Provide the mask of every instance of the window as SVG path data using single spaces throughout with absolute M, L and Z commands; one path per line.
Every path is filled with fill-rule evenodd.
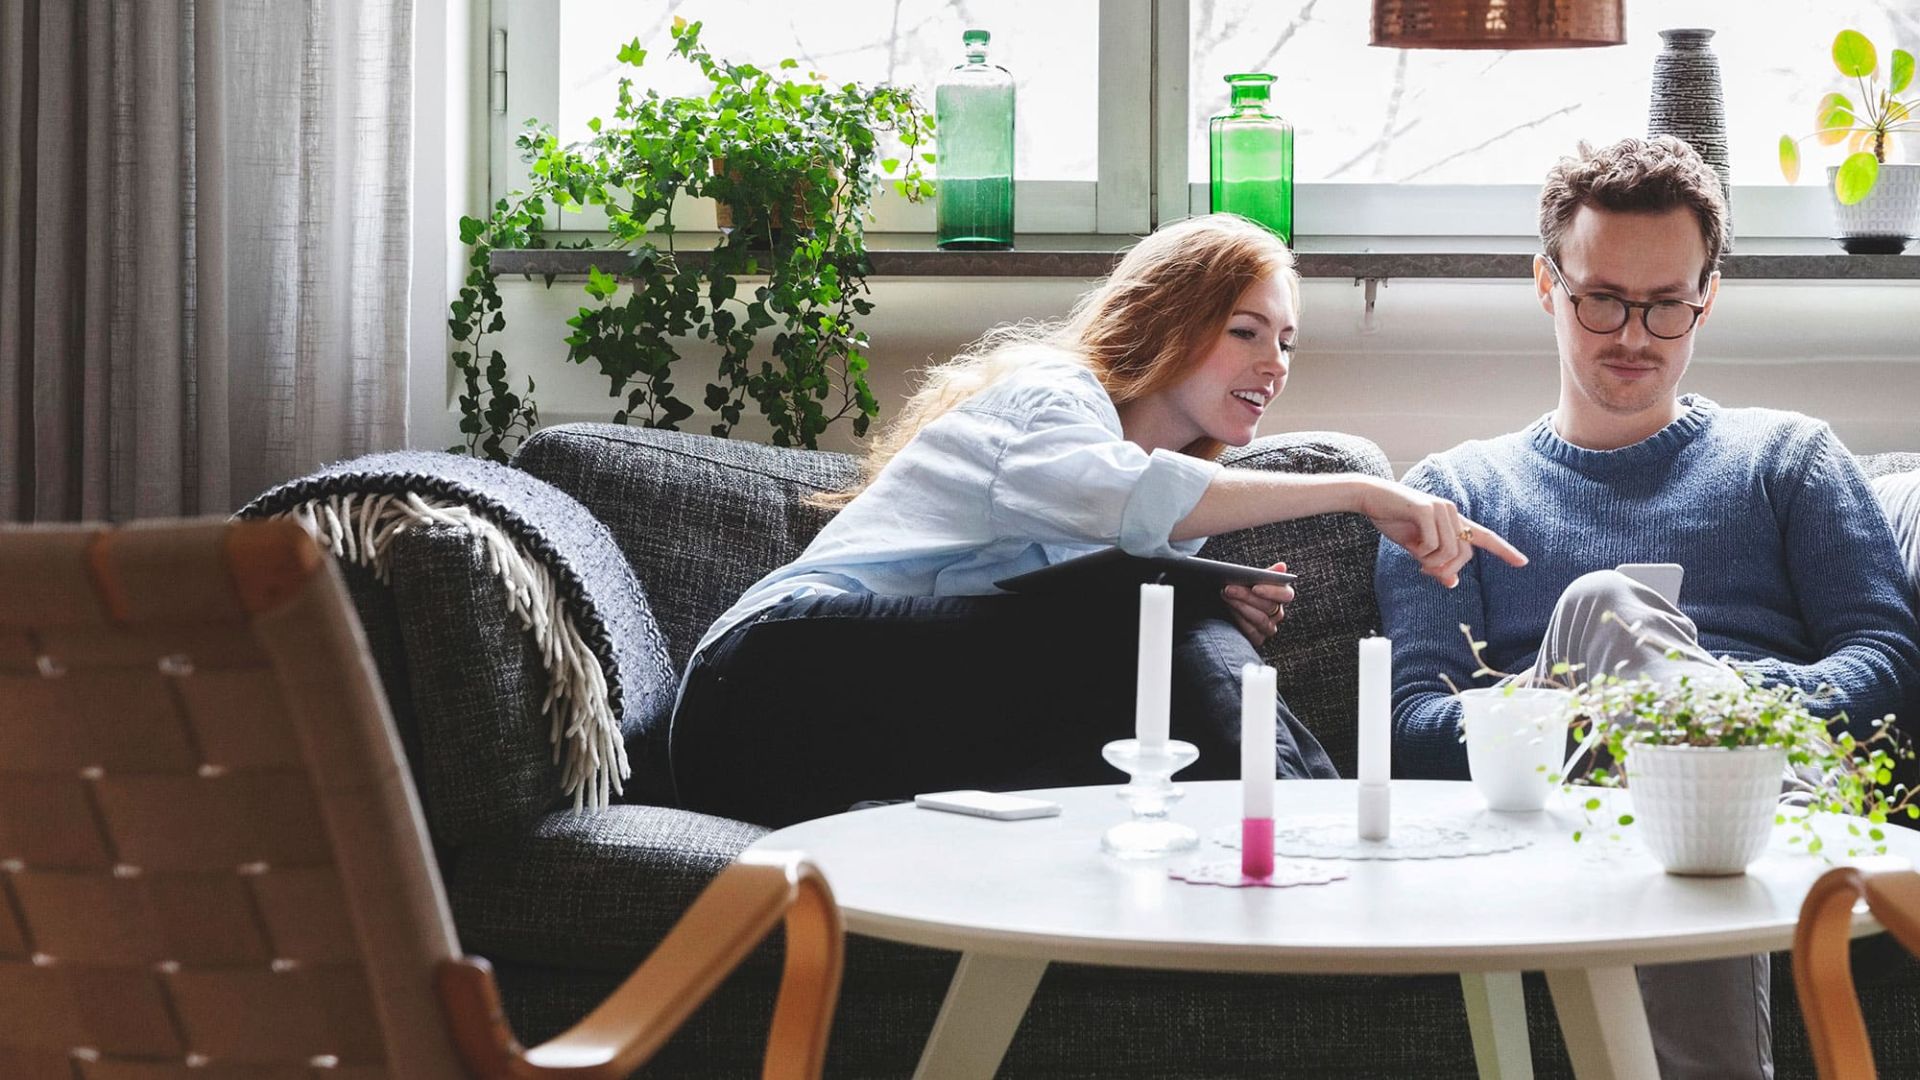
M 1145 19 L 1113 18 L 1147 10 L 1147 0 L 1057 0 L 1042 5 L 1009 0 L 837 0 L 832 5 L 769 0 L 694 3 L 689 0 L 562 0 L 558 3 L 510 0 L 496 4 L 497 29 L 506 30 L 509 76 L 506 108 L 493 116 L 495 191 L 501 193 L 525 182 L 511 142 L 527 116 L 539 116 L 553 124 L 562 141 L 585 139 L 588 119 L 610 109 L 618 79 L 626 75 L 665 94 L 700 92 L 706 83 L 695 69 L 670 53 L 669 26 L 676 15 L 704 23 L 703 40 L 722 58 L 768 65 L 788 56 L 834 80 L 915 84 L 928 108 L 939 74 L 960 61 L 961 31 L 978 26 L 994 33 L 990 56 L 1016 78 L 1017 227 L 1026 232 L 1089 233 L 1106 221 L 1122 231 L 1147 227 L 1148 143 Z M 878 229 L 931 231 L 932 207 L 909 205 L 887 191 L 878 204 Z M 1131 54 L 1129 79 L 1139 107 L 1125 109 L 1126 93 L 1103 94 L 1102 77 Z M 638 37 L 649 58 L 638 71 L 613 59 L 618 44 Z M 694 210 L 688 224 L 701 226 L 701 210 Z M 570 215 L 563 227 L 583 227 Z
M 1018 86 L 1018 229 L 1025 233 L 1138 233 L 1160 219 L 1206 210 L 1206 120 L 1226 106 L 1224 74 L 1259 69 L 1275 74 L 1274 109 L 1297 127 L 1298 221 L 1303 235 L 1531 236 L 1539 181 L 1553 161 L 1583 139 L 1602 141 L 1643 131 L 1660 26 L 1714 27 L 1727 107 L 1736 221 L 1742 235 L 1824 236 L 1830 218 L 1819 180 L 1828 159 L 1814 152 L 1799 186 L 1784 186 L 1774 149 L 1781 133 L 1806 134 L 1814 101 L 1838 84 L 1826 48 L 1838 28 L 1853 25 L 1887 49 L 1920 45 L 1920 0 L 1841 0 L 1818 6 L 1790 0 L 1627 0 L 1628 44 L 1618 48 L 1497 52 L 1374 49 L 1367 45 L 1370 3 L 1358 0 L 837 0 L 831 4 L 795 4 L 787 0 L 493 0 L 495 28 L 504 32 L 509 74 L 491 120 L 494 193 L 525 183 L 511 140 L 528 115 L 552 120 L 564 140 L 584 137 L 586 119 L 609 106 L 621 69 L 611 57 L 616 43 L 639 37 L 651 56 L 640 74 L 666 93 L 696 88 L 699 78 L 663 46 L 675 14 L 706 23 L 706 41 L 725 57 L 766 63 L 789 55 L 832 78 L 915 83 L 930 107 L 934 80 L 958 59 L 960 30 L 975 25 L 994 32 L 992 58 L 1013 72 Z M 931 205 L 910 206 L 887 191 L 877 206 L 879 231 L 931 231 Z M 593 222 L 569 215 L 563 227 L 590 228 Z M 683 220 L 699 228 L 703 211 L 695 208 Z

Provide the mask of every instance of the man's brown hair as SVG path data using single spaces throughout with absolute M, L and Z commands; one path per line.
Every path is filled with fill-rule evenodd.
M 1575 155 L 1562 158 L 1549 173 L 1541 194 L 1539 225 L 1545 252 L 1558 264 L 1561 260 L 1561 237 L 1582 205 L 1613 212 L 1661 213 L 1676 208 L 1690 209 L 1698 223 L 1707 254 L 1698 284 L 1704 289 L 1724 250 L 1727 212 L 1718 176 L 1687 142 L 1664 135 L 1647 139 L 1627 138 L 1597 150 L 1583 141 Z

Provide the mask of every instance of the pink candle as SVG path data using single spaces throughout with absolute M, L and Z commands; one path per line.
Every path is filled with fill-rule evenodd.
M 1243 668 L 1241 751 L 1243 791 L 1242 874 L 1254 878 L 1268 878 L 1273 873 L 1273 813 L 1276 751 L 1275 744 L 1276 671 L 1267 665 L 1248 663 Z

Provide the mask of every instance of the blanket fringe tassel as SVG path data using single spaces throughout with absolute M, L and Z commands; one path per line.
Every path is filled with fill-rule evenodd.
M 506 585 L 508 608 L 534 637 L 549 679 L 541 713 L 549 718 L 554 762 L 562 766 L 564 788 L 576 810 L 605 808 L 630 773 L 624 742 L 608 701 L 605 675 L 598 658 L 585 644 L 547 568 L 492 522 L 464 506 L 410 494 L 344 494 L 308 501 L 278 515 L 296 521 L 339 559 L 372 569 L 381 582 L 389 584 L 390 541 L 413 527 L 442 524 L 464 528 L 484 542 L 491 570 Z

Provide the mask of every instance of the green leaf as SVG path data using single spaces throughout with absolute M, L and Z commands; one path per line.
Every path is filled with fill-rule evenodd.
M 1871 41 L 1855 30 L 1847 29 L 1840 32 L 1833 41 L 1832 54 L 1835 64 L 1843 76 L 1864 78 L 1874 73 L 1877 67 L 1877 54 Z
M 1891 52 L 1891 65 L 1888 90 L 1892 94 L 1898 94 L 1907 88 L 1913 78 L 1915 63 L 1913 54 L 1897 48 Z
M 1862 151 L 1849 156 L 1837 170 L 1834 181 L 1834 192 L 1842 205 L 1854 205 L 1863 200 L 1876 184 L 1879 170 L 1879 163 L 1872 152 Z
M 1844 141 L 1856 123 L 1856 115 L 1853 104 L 1846 96 L 1832 91 L 1822 97 L 1815 110 L 1816 136 L 1823 145 L 1835 145 Z
M 595 298 L 603 301 L 609 298 L 617 289 L 617 280 L 610 275 L 604 273 L 596 266 L 589 266 L 589 280 L 586 286 L 586 291 Z
M 1618 819 L 1618 824 L 1622 826 L 1627 826 L 1632 824 L 1635 820 L 1633 815 L 1629 814 L 1622 814 Z
M 882 159 L 880 163 L 883 172 L 890 174 L 894 172 L 900 164 L 899 159 L 890 157 Z
M 646 50 L 642 49 L 637 36 L 628 43 L 621 46 L 616 56 L 617 62 L 639 66 L 643 64 L 646 56 Z

